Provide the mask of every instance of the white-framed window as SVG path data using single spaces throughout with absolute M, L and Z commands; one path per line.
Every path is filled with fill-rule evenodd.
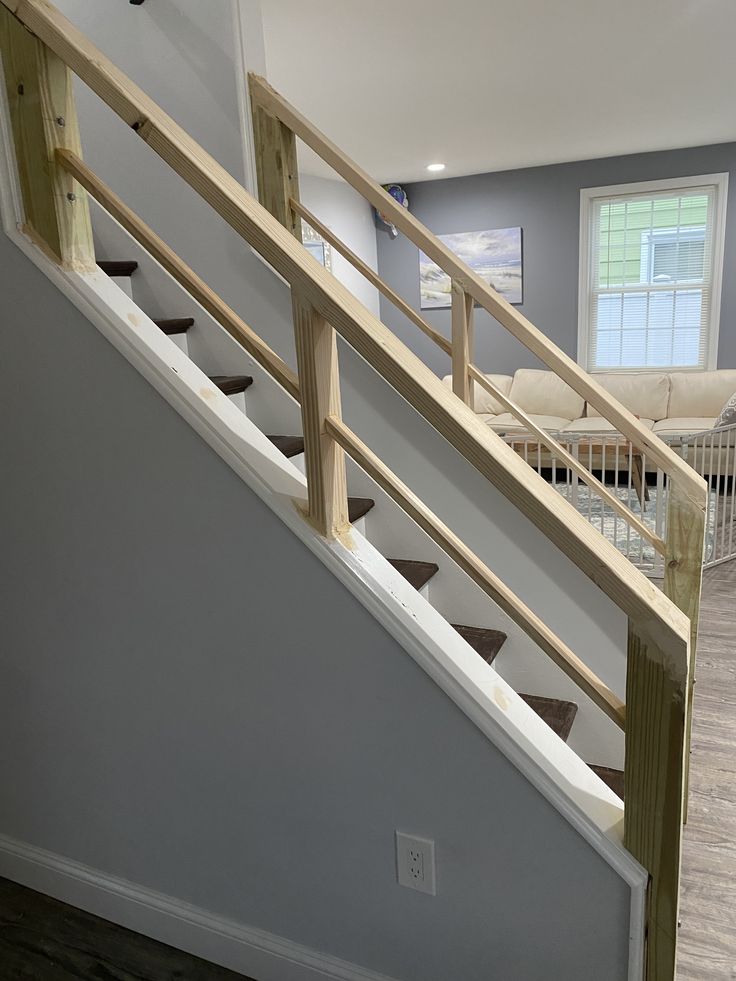
M 724 246 L 728 173 L 585 189 L 581 190 L 578 361 L 589 371 L 632 371 L 658 368 L 690 370 L 716 368 Z

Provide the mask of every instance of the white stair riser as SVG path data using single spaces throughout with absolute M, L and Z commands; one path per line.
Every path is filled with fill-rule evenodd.
M 128 276 L 112 276 L 111 279 L 128 297 L 133 298 L 133 290 L 132 277 Z

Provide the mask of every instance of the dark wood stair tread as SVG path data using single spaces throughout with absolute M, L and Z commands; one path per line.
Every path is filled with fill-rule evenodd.
M 623 800 L 624 798 L 624 772 L 614 768 L 592 764 L 589 764 L 591 770 L 599 776 L 609 787 L 612 790 Z
M 267 438 L 274 444 L 279 451 L 289 458 L 296 456 L 304 452 L 304 436 L 269 435 Z
M 114 277 L 130 277 L 138 268 L 138 263 L 135 261 L 119 261 L 102 260 L 97 262 L 98 267 L 109 276 Z
M 578 710 L 577 704 L 569 701 L 546 697 L 519 693 L 519 695 L 543 720 L 562 740 L 567 741 Z
M 154 320 L 154 323 L 168 336 L 185 333 L 193 326 L 195 322 L 193 318 L 176 318 L 172 319 Z
M 354 523 L 367 514 L 375 506 L 375 501 L 369 498 L 355 497 L 348 497 L 348 513 L 350 522 Z
M 435 563 L 411 560 L 397 559 L 389 559 L 390 564 L 408 580 L 415 589 L 420 590 L 439 570 L 439 566 Z
M 505 633 L 489 628 L 456 624 L 452 624 L 454 628 L 463 638 L 487 663 L 491 664 L 499 652 L 507 637 Z
M 218 387 L 224 394 L 231 395 L 243 392 L 253 383 L 253 378 L 249 376 L 244 376 L 236 375 L 232 376 L 222 375 L 210 376 L 210 381 Z

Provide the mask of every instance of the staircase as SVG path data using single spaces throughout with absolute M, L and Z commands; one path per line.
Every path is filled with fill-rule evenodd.
M 684 463 L 427 231 L 262 79 L 250 78 L 261 202 L 255 200 L 45 0 L 2 0 L 0 37 L 9 103 L 4 129 L 12 143 L 15 220 L 7 232 L 59 286 L 113 327 L 120 346 L 167 399 L 174 382 L 183 413 L 237 471 L 242 433 L 233 411 L 257 426 L 250 445 L 263 465 L 259 486 L 286 523 L 285 497 L 295 503 L 299 531 L 337 576 L 381 585 L 365 603 L 377 619 L 402 616 L 410 626 L 420 621 L 424 668 L 445 691 L 472 690 L 474 721 L 512 744 L 516 762 L 580 832 L 614 863 L 625 850 L 648 874 L 646 977 L 652 981 L 671 981 L 675 970 L 680 840 L 685 811 L 686 755 L 704 535 L 705 485 Z M 462 457 L 609 599 L 628 620 L 626 699 L 586 664 L 591 652 L 573 650 L 504 581 L 502 560 L 493 569 L 363 442 L 342 418 L 337 334 Z M 664 593 L 659 592 L 471 411 L 473 384 L 484 386 L 522 421 L 526 418 L 472 362 L 472 310 L 479 303 L 663 469 L 670 484 L 667 538 L 649 537 L 668 562 Z M 71 68 L 289 284 L 292 299 L 297 372 L 245 322 L 84 163 L 81 153 L 69 72 Z M 304 250 L 298 238 L 299 220 L 318 221 L 298 201 L 296 138 L 301 138 L 448 273 L 453 283 L 453 338 L 442 338 L 415 313 L 411 317 L 452 359 L 453 393 Z M 541 686 L 532 693 L 514 692 L 501 681 L 515 657 L 512 640 L 547 660 L 581 696 L 572 700 Z M 564 745 L 580 728 L 600 721 L 626 734 L 626 772 L 608 760 Z M 188 305 L 159 311 L 136 305 L 136 278 L 145 262 L 176 282 Z M 190 354 L 209 330 L 226 331 L 235 358 L 216 366 Z M 531 432 L 611 506 L 623 509 L 583 466 L 530 423 Z M 136 258 L 120 258 L 98 232 L 114 222 L 116 241 L 129 242 Z M 467 613 L 466 593 L 483 599 L 477 620 Z M 93 240 L 87 195 L 96 201 L 97 241 Z M 417 549 L 394 548 L 399 526 Z M 254 414 L 252 404 L 266 384 L 271 394 Z M 151 321 L 161 334 L 155 343 L 146 338 Z M 437 602 L 445 576 L 453 588 Z M 383 545 L 376 560 L 364 543 Z M 264 445 L 281 455 L 276 468 Z M 39 64 L 38 75 L 27 76 L 27 64 Z M 406 599 L 407 583 L 421 598 Z M 38 105 L 54 107 L 42 118 Z
M 572 701 L 519 692 L 520 698 L 534 710 L 558 737 L 567 742 L 579 707 Z M 452 623 L 453 627 L 460 635 L 489 665 L 493 663 L 507 638 L 505 633 L 492 627 Z M 389 562 L 414 588 L 431 601 L 430 582 L 441 571 L 438 564 L 417 559 L 387 557 Z M 135 274 L 139 263 L 134 260 L 99 260 L 98 266 L 123 288 L 127 295 L 135 299 Z M 247 405 L 233 397 L 245 393 L 253 383 L 253 377 L 234 374 L 209 376 L 211 382 L 247 413 Z M 303 435 L 268 435 L 272 443 L 289 459 L 303 468 L 305 444 Z M 350 523 L 365 531 L 365 526 L 358 524 L 375 508 L 375 501 L 369 498 L 348 496 L 348 514 Z M 168 336 L 177 336 L 186 340 L 186 333 L 196 325 L 193 317 L 174 317 L 153 321 Z M 623 798 L 624 772 L 618 769 L 591 764 L 591 769 L 619 796 Z M 181 348 L 187 352 L 186 344 Z

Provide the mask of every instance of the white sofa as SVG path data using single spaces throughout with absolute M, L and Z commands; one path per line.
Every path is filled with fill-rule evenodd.
M 736 368 L 702 372 L 680 372 L 596 373 L 593 377 L 645 425 L 664 437 L 675 437 L 711 430 L 724 404 L 736 390 Z M 612 433 L 615 429 L 552 371 L 523 368 L 512 375 L 487 374 L 489 380 L 529 415 L 536 424 L 550 432 L 591 434 Z M 474 408 L 483 420 L 499 434 L 522 434 L 525 428 L 477 383 L 474 387 Z M 451 388 L 451 376 L 446 376 L 442 381 Z

